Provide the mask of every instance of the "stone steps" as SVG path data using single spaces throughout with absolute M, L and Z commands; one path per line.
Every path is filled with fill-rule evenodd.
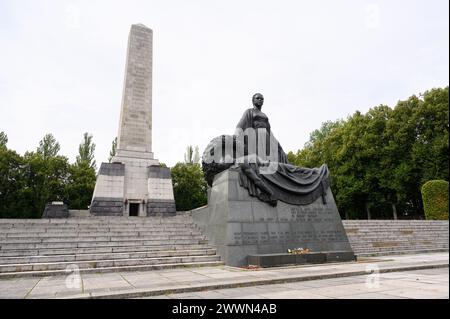
M 185 221 L 181 221 L 179 222 L 170 223 L 166 222 L 162 223 L 158 222 L 154 223 L 126 223 L 122 224 L 118 223 L 107 223 L 109 222 L 101 223 L 59 223 L 61 224 L 53 223 L 6 223 L 0 224 L 0 229 L 13 228 L 13 227 L 28 228 L 57 228 L 73 228 L 83 226 L 89 228 L 103 228 L 107 227 L 116 228 L 131 228 L 142 227 L 159 228 L 170 227 L 174 228 L 187 227 L 191 227 L 193 222 Z
M 448 243 L 440 242 L 442 243 L 435 243 L 432 247 L 428 244 L 412 244 L 410 245 L 406 244 L 400 245 L 402 244 L 395 244 L 387 246 L 387 247 L 380 244 L 377 243 L 369 245 L 353 245 L 351 246 L 355 249 L 362 250 L 370 250 L 377 251 L 386 250 L 386 248 L 405 249 L 429 248 L 442 248 L 448 247 Z M 388 242 L 386 245 L 389 244 Z
M 369 255 L 395 254 L 408 253 L 416 253 L 432 251 L 448 251 L 449 241 L 449 228 L 448 221 L 436 221 L 414 220 L 409 221 L 393 220 L 343 220 L 343 224 L 352 247 L 355 253 L 360 256 Z
M 372 257 L 377 256 L 396 255 L 415 254 L 436 253 L 444 252 L 448 252 L 448 248 L 439 248 L 435 249 L 412 249 L 394 250 L 390 251 L 374 252 L 363 252 L 359 253 L 358 257 Z
M 134 239 L 130 239 L 126 241 L 103 241 L 81 242 L 57 242 L 43 243 L 39 242 L 29 243 L 1 243 L 0 250 L 32 249 L 66 248 L 80 248 L 103 247 L 116 247 L 125 246 L 129 247 L 134 246 L 142 246 L 163 245 L 168 242 L 165 240 L 149 240 L 136 238 Z M 169 243 L 174 244 L 202 244 L 207 242 L 206 240 L 184 239 L 171 239 Z
M 426 237 L 422 236 L 402 236 L 404 235 L 385 237 L 387 236 L 352 236 L 348 234 L 347 235 L 352 237 L 352 241 L 356 243 L 366 243 L 376 241 L 385 241 L 387 242 L 392 240 L 400 242 L 416 242 L 433 240 L 434 241 L 448 241 L 448 237 L 442 236 L 430 236 Z
M 403 245 L 395 246 L 395 245 L 387 247 L 373 247 L 369 246 L 365 247 L 352 247 L 354 246 L 351 247 L 359 253 L 366 252 L 364 253 L 372 252 L 376 252 L 391 251 L 396 250 L 394 251 L 409 250 L 418 250 L 439 249 L 448 249 L 448 244 L 443 243 L 441 244 L 437 244 L 430 247 L 430 245 Z
M 28 271 L 66 270 L 70 266 L 76 266 L 83 269 L 94 268 L 119 267 L 123 267 L 141 265 L 173 264 L 184 263 L 210 262 L 221 261 L 219 256 L 209 256 L 171 256 L 147 258 L 121 259 L 99 260 L 73 261 L 67 262 L 56 262 L 40 263 L 36 262 L 19 264 L 6 264 L 0 265 L 0 273 L 4 273 Z
M 401 235 L 405 236 L 409 235 L 437 235 L 441 234 L 444 235 L 447 230 L 448 229 L 432 229 L 434 228 L 419 230 L 413 230 L 409 229 L 399 230 L 398 229 L 392 230 L 374 231 L 376 230 L 358 230 L 356 233 L 355 228 L 349 228 L 348 234 L 349 233 L 350 233 L 354 235 L 362 235 L 366 236 L 372 234 L 378 236 L 386 236 L 393 235 L 397 236 Z M 435 234 L 433 234 L 433 232 L 438 232 Z
M 188 228 L 194 226 L 193 224 L 180 223 L 176 224 L 129 224 L 125 225 L 115 224 L 20 224 L 0 225 L 0 230 L 17 229 L 56 229 L 77 229 L 81 227 L 88 229 L 103 229 L 107 228 L 114 229 L 130 229 L 135 230 L 136 228 L 149 229 L 177 229 Z
M 355 229 L 355 228 L 360 232 L 376 232 L 374 233 L 382 232 L 403 231 L 415 231 L 422 232 L 420 231 L 439 230 L 444 230 L 447 228 L 443 227 L 420 227 L 412 225 L 399 225 L 395 227 L 388 227 L 384 225 L 378 225 L 368 228 L 370 227 L 364 228 L 359 228 L 359 227 L 355 225 L 356 226 L 346 226 L 350 229 Z
M 82 268 L 77 271 L 80 273 L 86 274 L 93 273 L 127 272 L 147 271 L 154 270 L 171 269 L 178 268 L 201 267 L 207 267 L 222 266 L 224 263 L 220 261 L 215 261 L 209 262 L 205 261 L 203 262 L 187 263 L 165 264 L 148 265 L 144 265 L 121 267 L 88 268 Z M 49 270 L 45 271 L 30 271 L 18 272 L 0 273 L 0 279 L 7 279 L 21 277 L 34 277 L 57 276 L 66 276 L 72 273 L 65 270 Z
M 128 236 L 68 236 L 59 235 L 61 236 L 54 236 L 41 238 L 29 237 L 24 237 L 2 238 L 2 246 L 6 244 L 47 243 L 53 243 L 76 242 L 80 243 L 85 242 L 117 242 L 140 241 L 149 241 L 184 240 L 202 240 L 206 238 L 202 235 L 182 235 L 164 236 L 160 235 L 154 236 L 149 235 L 147 236 L 136 236 L 134 237 Z
M 78 254 L 56 255 L 46 256 L 39 255 L 35 256 L 9 257 L 0 256 L 0 265 L 12 264 L 35 263 L 71 262 L 77 261 L 102 260 L 132 259 L 143 258 L 173 257 L 188 256 L 216 255 L 216 250 L 212 248 L 204 248 L 206 249 L 188 250 L 162 250 L 158 251 L 130 252 L 116 253 Z
M 190 216 L 182 215 L 168 217 L 151 217 L 147 218 L 133 217 L 126 218 L 118 217 L 101 217 L 58 219 L 26 220 L 0 220 L 0 278 L 23 276 L 45 276 L 66 273 L 66 269 L 77 268 L 82 273 L 117 271 L 161 269 L 179 267 L 211 265 L 223 265 L 214 247 L 209 246 L 205 237 L 195 226 Z
M 140 246 L 102 247 L 80 248 L 64 248 L 34 249 L 0 250 L 0 257 L 11 257 L 18 256 L 16 257 L 29 256 L 45 256 L 60 255 L 83 254 L 108 253 L 137 252 L 153 252 L 167 250 L 177 251 L 184 250 L 212 249 L 209 245 L 203 244 L 182 244 L 172 245 L 168 244 L 166 245 Z
M 137 230 L 115 231 L 110 231 L 106 229 L 101 231 L 75 231 L 77 230 L 69 231 L 54 230 L 38 231 L 32 231 L 26 232 L 22 231 L 6 232 L 0 233 L 0 238 L 32 237 L 39 236 L 40 238 L 47 237 L 61 236 L 76 237 L 80 236 L 81 237 L 88 236 L 86 237 L 107 236 L 135 236 L 158 235 L 174 235 L 178 234 L 183 235 L 201 235 L 201 232 L 197 230 L 186 229 L 174 230 Z
M 391 240 L 381 239 L 364 239 L 362 238 L 357 241 L 350 240 L 351 244 L 355 246 L 356 247 L 364 247 L 368 246 L 373 247 L 381 247 L 384 245 L 394 244 L 397 245 L 404 245 L 408 246 L 417 245 L 444 244 L 448 244 L 448 240 L 430 240 L 432 239 L 426 240 L 397 240 L 389 239 Z

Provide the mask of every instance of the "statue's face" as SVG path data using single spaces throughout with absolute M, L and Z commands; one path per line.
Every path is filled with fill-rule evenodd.
M 263 105 L 264 101 L 264 98 L 262 94 L 256 94 L 253 98 L 253 105 L 259 107 L 259 108 Z

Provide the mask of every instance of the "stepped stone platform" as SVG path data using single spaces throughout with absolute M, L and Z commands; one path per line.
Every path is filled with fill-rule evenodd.
M 375 289 L 366 287 L 367 276 L 377 269 L 380 274 L 389 273 L 391 277 L 398 278 L 405 271 L 432 269 L 441 269 L 448 272 L 448 253 L 430 253 L 418 255 L 384 256 L 373 258 L 369 257 L 356 262 L 290 266 L 286 267 L 247 269 L 224 266 L 206 267 L 194 267 L 178 269 L 165 269 L 153 271 L 126 272 L 101 274 L 89 274 L 81 273 L 79 283 L 75 285 L 67 286 L 67 275 L 50 277 L 22 278 L 0 280 L 0 298 L 23 298 L 27 299 L 60 298 L 143 298 L 147 297 L 166 298 L 171 294 L 184 293 L 190 293 L 184 298 L 192 298 L 192 293 L 199 292 L 212 294 L 208 298 L 217 298 L 213 292 L 219 289 L 247 287 L 251 289 L 259 288 L 266 291 L 279 291 L 268 285 L 280 284 L 301 283 L 305 286 L 321 287 L 320 282 L 324 279 L 333 279 L 334 283 L 327 282 L 325 289 L 341 292 L 347 287 L 336 283 L 341 280 L 347 283 L 354 280 L 346 277 L 362 278 L 362 285 L 356 289 L 354 284 L 349 287 L 348 294 L 373 293 Z M 380 280 L 380 286 L 375 291 L 390 289 L 410 290 L 412 284 L 416 287 L 416 276 L 409 279 L 406 286 L 399 286 L 398 281 L 391 285 L 385 280 Z M 448 291 L 436 286 L 436 291 L 448 297 Z M 246 298 L 240 294 L 233 294 L 230 298 Z M 426 280 L 420 287 L 426 286 L 435 287 Z M 311 297 L 317 298 L 316 291 Z M 301 295 L 303 292 L 294 292 Z M 429 294 L 424 295 L 429 298 Z
M 393 255 L 396 254 L 413 254 L 431 252 L 448 251 L 449 247 L 449 221 L 417 220 L 343 220 L 343 224 L 349 240 L 355 254 L 359 256 Z
M 81 273 L 102 273 L 124 271 L 141 271 L 185 267 L 219 266 L 224 264 L 218 255 L 215 247 L 211 246 L 194 223 L 190 211 L 173 216 L 137 217 L 103 217 L 48 219 L 0 219 L 0 278 L 59 275 L 66 275 L 66 268 L 76 266 Z M 448 251 L 449 243 L 448 239 L 449 228 L 448 221 L 400 220 L 344 220 L 343 224 L 351 245 L 356 255 L 360 257 L 367 256 L 388 255 Z M 261 259 L 255 262 L 260 266 L 271 266 Z
M 205 238 L 193 223 L 190 215 L 180 214 L 168 217 L 100 217 L 57 219 L 0 219 L 0 278 L 23 276 L 43 276 L 65 274 L 68 267 L 78 267 L 80 273 L 90 273 L 124 271 L 137 271 L 183 267 L 223 265 L 214 247 L 210 246 Z

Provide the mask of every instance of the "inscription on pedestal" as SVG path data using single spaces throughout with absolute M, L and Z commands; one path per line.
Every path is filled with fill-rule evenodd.
M 305 243 L 310 242 L 339 242 L 346 241 L 346 236 L 342 231 L 336 230 L 309 231 L 305 230 L 306 231 L 282 232 L 283 231 L 275 232 L 237 232 L 233 233 L 234 245 L 241 245 L 239 244 L 248 245 L 258 244 L 277 243 L 290 243 L 301 242 Z
M 290 211 L 291 213 L 291 217 L 290 221 L 305 222 L 315 222 L 319 223 L 326 222 L 330 222 L 336 220 L 334 212 L 332 208 L 326 206 L 322 207 L 311 207 L 305 206 L 307 207 L 291 207 Z

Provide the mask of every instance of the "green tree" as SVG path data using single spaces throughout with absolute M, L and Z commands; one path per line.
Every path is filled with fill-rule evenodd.
M 6 148 L 8 140 L 8 139 L 7 135 L 3 132 L 0 132 L 0 148 Z
M 96 165 L 95 156 L 94 154 L 96 145 L 92 142 L 93 136 L 88 134 L 86 131 L 83 136 L 83 141 L 79 146 L 79 153 L 76 158 L 76 163 L 77 165 L 81 165 L 81 163 L 87 163 L 87 165 L 95 171 L 96 169 Z
M 111 148 L 109 156 L 108 161 L 111 162 L 113 157 L 116 155 L 117 143 L 117 136 L 112 142 L 112 148 Z
M 356 112 L 345 120 L 324 123 L 320 129 L 313 132 L 303 149 L 288 154 L 289 161 L 299 166 L 314 167 L 326 162 L 330 169 L 332 182 L 331 186 L 340 212 L 344 212 L 347 218 L 385 218 L 410 215 L 423 218 L 423 207 L 421 198 L 420 187 L 425 181 L 432 179 L 448 180 L 449 176 L 448 165 L 449 161 L 448 136 L 449 129 L 448 94 L 448 87 L 429 90 L 419 97 L 413 96 L 404 101 L 399 101 L 393 109 L 383 105 L 372 108 L 365 114 Z
M 60 145 L 53 136 L 52 134 L 46 134 L 43 139 L 39 142 L 39 146 L 37 149 L 37 154 L 45 158 L 53 157 L 57 156 L 57 155 L 60 150 Z
M 67 185 L 67 202 L 70 209 L 87 209 L 91 201 L 96 181 L 96 167 L 94 157 L 95 145 L 92 141 L 92 136 L 87 133 L 84 133 L 82 142 L 79 146 L 79 153 L 76 158 L 76 162 L 69 167 L 69 177 Z
M 67 158 L 63 156 L 44 157 L 42 153 L 27 152 L 24 157 L 24 172 L 26 185 L 24 191 L 24 195 L 27 201 L 31 203 L 31 217 L 38 218 L 42 215 L 46 203 L 54 201 L 64 201 L 67 197 L 66 189 L 69 177 L 69 163 Z
M 432 180 L 425 183 L 422 187 L 422 193 L 424 208 L 426 219 L 437 220 L 448 220 L 449 214 L 449 182 L 442 180 Z
M 0 147 L 0 218 L 12 218 L 31 217 L 31 203 L 26 196 L 27 191 L 27 187 L 23 169 L 24 161 L 22 157 L 13 150 L 9 150 L 5 147 Z
M 415 130 L 416 136 L 412 151 L 412 157 L 419 167 L 421 167 L 421 184 L 429 180 L 436 179 L 440 179 L 449 180 L 449 168 L 448 164 L 449 158 L 449 94 L 448 87 L 442 89 L 433 89 L 424 93 L 414 114 Z
M 207 185 L 204 179 L 203 172 L 199 164 L 195 164 L 177 163 L 171 170 L 172 181 L 177 211 L 185 211 L 206 205 L 207 201 Z
M 70 174 L 67 185 L 67 201 L 69 208 L 74 209 L 87 209 L 90 204 L 95 186 L 96 180 L 96 174 L 94 169 L 89 166 L 87 162 L 81 162 L 70 165 L 69 170 Z

